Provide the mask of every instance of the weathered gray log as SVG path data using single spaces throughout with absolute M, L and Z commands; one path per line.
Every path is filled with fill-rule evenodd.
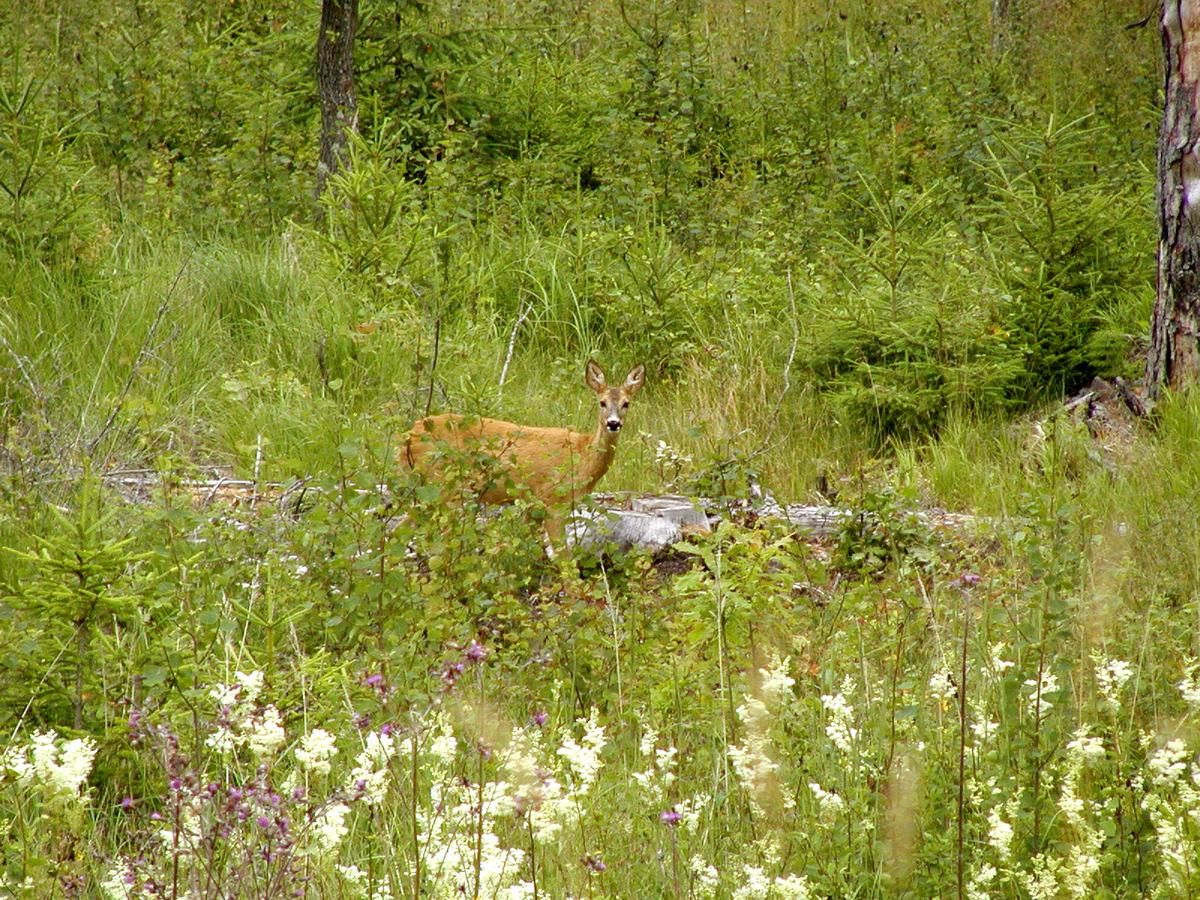
M 758 520 L 783 520 L 800 535 L 823 540 L 832 537 L 859 512 L 848 508 L 821 505 L 781 504 L 765 492 L 752 501 L 725 503 L 701 498 L 697 500 L 671 495 L 596 495 L 594 508 L 577 510 L 568 524 L 568 545 L 596 548 L 611 544 L 625 549 L 636 547 L 657 551 L 668 548 L 688 534 L 707 533 L 715 522 L 727 517 L 752 524 Z M 237 506 L 270 502 L 292 515 L 308 504 L 300 502 L 309 490 L 322 493 L 303 482 L 284 484 L 219 477 L 211 479 L 188 479 L 175 482 L 175 488 L 190 495 L 198 508 L 223 503 Z M 150 503 L 160 485 L 158 474 L 149 469 L 107 473 L 105 482 L 134 503 Z M 968 531 L 986 521 L 973 516 L 939 510 L 914 510 L 911 514 L 929 527 L 944 527 Z M 381 509 L 389 507 L 393 501 L 382 486 L 380 494 Z
M 631 501 L 631 511 L 662 517 L 677 524 L 681 530 L 691 533 L 706 533 L 711 530 L 709 518 L 702 507 L 686 497 L 672 495 L 635 497 Z
M 627 550 L 635 547 L 656 550 L 668 548 L 682 539 L 683 531 L 679 524 L 661 516 L 645 512 L 626 510 L 599 509 L 578 511 L 567 525 L 567 543 L 573 547 L 596 548 L 613 545 Z

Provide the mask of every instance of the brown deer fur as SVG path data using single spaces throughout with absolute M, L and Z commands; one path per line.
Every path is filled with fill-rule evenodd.
M 613 463 L 617 440 L 630 400 L 644 382 L 644 366 L 636 366 L 619 388 L 609 388 L 601 368 L 590 360 L 585 371 L 585 382 L 599 397 L 599 419 L 595 430 L 591 435 L 566 429 L 527 426 L 494 419 L 445 414 L 428 417 L 415 422 L 398 454 L 402 465 L 433 475 L 438 471 L 444 451 L 469 451 L 485 454 L 499 461 L 501 471 L 487 483 L 479 486 L 481 501 L 492 504 L 512 503 L 523 489 L 541 501 L 550 511 L 546 529 L 553 541 L 561 541 L 565 517 L 582 497 L 588 494 Z

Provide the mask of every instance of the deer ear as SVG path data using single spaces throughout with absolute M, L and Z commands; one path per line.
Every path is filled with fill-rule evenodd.
M 645 373 L 644 365 L 639 364 L 628 374 L 624 386 L 624 390 L 630 395 L 634 394 L 641 388 L 644 383 Z
M 585 382 L 587 386 L 595 392 L 599 393 L 605 390 L 607 386 L 606 382 L 606 378 L 602 370 L 594 360 L 589 360 L 585 370 Z

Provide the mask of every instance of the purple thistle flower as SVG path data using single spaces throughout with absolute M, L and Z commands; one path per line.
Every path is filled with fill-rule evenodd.
M 973 572 L 965 572 L 960 575 L 958 580 L 961 585 L 966 588 L 970 588 L 978 585 L 981 581 L 981 576 Z
M 133 798 L 129 796 L 124 796 L 120 802 L 120 808 L 125 811 L 129 811 L 133 809 L 135 805 L 135 802 Z
M 487 654 L 485 647 L 476 640 L 472 640 L 466 651 L 465 656 L 467 660 L 473 663 L 477 663 L 483 660 Z
M 271 827 L 272 821 L 267 815 L 262 815 L 257 818 L 256 823 L 260 828 L 266 829 Z
M 386 683 L 383 676 L 377 672 L 373 672 L 361 681 L 369 688 L 373 688 L 385 695 L 388 690 L 388 683 Z
M 169 782 L 169 787 L 171 791 L 176 792 L 180 791 L 182 786 L 182 779 L 177 776 L 171 778 Z
M 545 726 L 548 720 L 548 713 L 544 710 L 537 710 L 532 714 L 531 719 L 534 724 L 540 728 Z
M 672 808 L 672 809 L 663 811 L 660 815 L 660 821 L 665 824 L 672 827 L 676 826 L 681 821 L 682 816 L 679 812 Z
M 594 873 L 601 873 L 605 871 L 607 867 L 603 860 L 596 856 L 589 855 L 584 858 L 583 863 L 588 870 Z

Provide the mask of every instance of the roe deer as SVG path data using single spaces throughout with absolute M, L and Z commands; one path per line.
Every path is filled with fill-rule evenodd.
M 546 530 L 552 543 L 562 542 L 565 519 L 577 501 L 591 490 L 613 463 L 617 440 L 631 399 L 644 384 L 645 367 L 637 364 L 620 387 L 609 387 L 601 367 L 589 359 L 585 372 L 585 383 L 599 397 L 599 419 L 594 434 L 577 433 L 568 429 L 525 426 L 495 419 L 446 414 L 429 417 L 415 422 L 398 454 L 401 464 L 431 475 L 439 469 L 439 450 L 475 450 L 497 459 L 502 475 L 480 486 L 480 500 L 492 504 L 507 504 L 518 498 L 517 489 L 524 488 L 548 507 Z

